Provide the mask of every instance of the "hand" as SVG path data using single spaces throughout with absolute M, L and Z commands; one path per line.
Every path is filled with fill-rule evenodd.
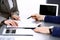
M 20 17 L 16 15 L 12 15 L 12 18 L 16 20 L 20 20 Z
M 17 27 L 18 25 L 15 20 L 5 20 L 4 23 L 8 25 L 10 25 L 14 27 Z
M 38 27 L 33 30 L 36 32 L 48 34 L 51 33 L 49 31 L 49 27 Z
M 45 16 L 46 15 L 34 14 L 30 16 L 37 21 L 44 20 Z

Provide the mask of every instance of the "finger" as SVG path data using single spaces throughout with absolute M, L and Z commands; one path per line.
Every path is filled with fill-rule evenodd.
M 17 20 L 20 20 L 20 17 L 18 17 Z
M 6 25 L 10 25 L 9 22 L 6 21 L 4 22 Z
M 34 32 L 38 32 L 38 31 L 34 29 Z
M 11 24 L 7 23 L 5 24 L 9 25 Z
M 11 21 L 10 24 L 12 26 L 16 26 L 15 22 L 13 21 Z
M 14 26 L 12 22 L 8 23 L 12 26 Z
M 21 20 L 19 18 L 21 17 L 17 16 L 13 18 L 16 20 Z
M 13 18 L 16 20 L 19 18 L 15 17 Z
M 16 20 L 14 20 L 15 23 L 18 27 L 18 22 L 17 24 Z
M 15 22 L 16 26 L 18 26 L 18 24 L 19 23 Z
M 35 28 L 34 31 L 37 32 L 38 32 L 38 28 Z
M 36 16 L 38 14 L 33 14 L 30 16 Z
M 34 31 L 40 33 L 41 27 L 38 27 L 34 29 Z
M 36 19 L 36 17 L 31 17 L 34 19 Z
M 31 17 L 34 19 L 37 21 L 39 20 L 35 17 Z
M 13 20 L 12 24 L 13 22 L 13 26 L 17 26 Z

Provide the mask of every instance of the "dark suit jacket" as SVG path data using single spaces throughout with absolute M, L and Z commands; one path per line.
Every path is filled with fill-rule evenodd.
M 13 4 L 13 8 L 11 10 L 9 6 L 8 0 L 0 0 L 0 23 L 4 20 L 12 16 L 13 15 L 18 15 L 19 14 L 18 11 L 16 0 L 12 0 Z M 2 18 L 2 19 L 1 20 L 1 18 Z
M 60 16 L 46 16 L 44 20 L 46 22 L 55 23 L 60 24 Z M 53 30 L 52 35 L 58 37 L 60 37 L 60 27 L 54 27 Z

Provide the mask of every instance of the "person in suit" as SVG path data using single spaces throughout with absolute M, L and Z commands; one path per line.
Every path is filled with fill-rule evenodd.
M 42 27 L 38 27 L 33 30 L 36 32 L 48 34 L 52 34 L 51 35 L 56 37 L 60 37 L 60 27 L 53 27 L 55 26 L 50 27 L 46 27 L 40 26 Z M 41 20 L 45 22 L 55 23 L 60 24 L 60 16 L 49 16 L 45 15 L 33 14 L 31 17 L 37 21 L 40 21 Z
M 19 12 L 17 7 L 17 3 L 16 0 L 0 0 L 0 26 L 4 24 L 13 26 L 17 26 L 17 22 L 16 24 L 15 20 L 19 20 Z M 8 19 L 11 18 L 10 20 Z

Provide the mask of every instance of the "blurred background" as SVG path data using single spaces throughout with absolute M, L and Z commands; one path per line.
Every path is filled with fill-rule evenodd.
M 32 14 L 39 13 L 39 8 L 40 4 L 44 4 L 48 1 L 44 0 L 17 0 L 18 8 L 20 13 L 19 13 L 21 18 L 26 19 L 27 18 Z

